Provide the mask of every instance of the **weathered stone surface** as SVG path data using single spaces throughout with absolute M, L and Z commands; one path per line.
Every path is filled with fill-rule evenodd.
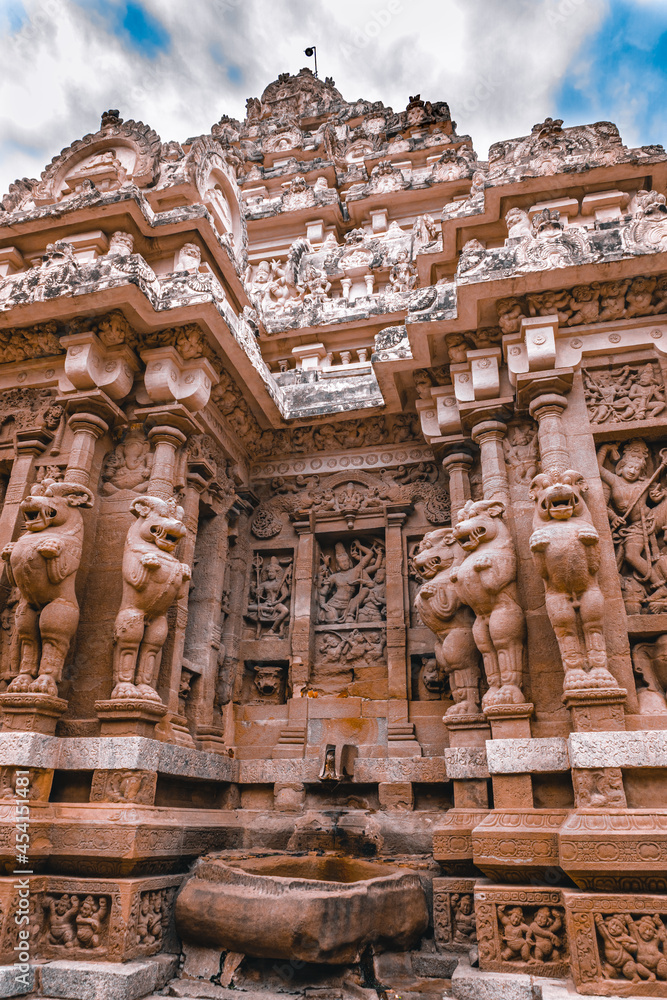
M 107 963 L 87 962 L 72 962 L 65 959 L 45 964 L 41 970 L 42 989 L 45 996 L 70 1000 L 99 1000 L 103 997 L 107 1000 L 136 1000 L 154 990 L 157 984 L 158 972 L 156 965 L 149 962 Z
M 7 998 L 24 995 L 32 992 L 36 987 L 37 978 L 35 966 L 29 965 L 26 970 L 23 969 L 19 970 L 13 965 L 0 966 L 0 997 Z
M 663 731 L 638 731 L 621 733 L 574 733 L 568 738 L 571 766 L 581 768 L 612 767 L 667 767 L 667 733 Z
M 507 774 L 533 772 L 555 772 L 569 770 L 569 765 L 567 740 L 557 737 L 524 740 L 516 739 L 498 739 L 487 741 L 487 755 L 488 767 L 491 774 Z
M 487 760 L 487 752 L 484 748 L 462 747 L 451 747 L 445 749 L 444 754 L 447 777 L 453 780 L 480 779 L 489 778 L 489 770 Z

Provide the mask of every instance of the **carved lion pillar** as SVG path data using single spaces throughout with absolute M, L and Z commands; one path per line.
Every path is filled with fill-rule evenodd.
M 471 497 L 469 474 L 474 460 L 471 455 L 463 451 L 454 451 L 444 457 L 442 465 L 449 478 L 449 488 L 451 515 L 452 523 L 456 520 L 459 511 Z

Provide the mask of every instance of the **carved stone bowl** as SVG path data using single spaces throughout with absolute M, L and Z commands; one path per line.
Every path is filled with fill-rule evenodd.
M 354 963 L 367 945 L 401 951 L 407 950 L 427 930 L 428 914 L 424 891 L 418 875 L 380 864 L 337 856 L 274 856 L 238 860 L 204 859 L 181 890 L 176 903 L 177 931 L 185 941 L 258 957 L 300 960 L 313 963 L 342 964 Z

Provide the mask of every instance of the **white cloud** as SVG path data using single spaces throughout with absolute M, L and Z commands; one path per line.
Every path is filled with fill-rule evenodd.
M 164 26 L 172 38 L 170 50 L 148 59 L 110 32 L 95 6 L 79 6 L 72 0 L 23 0 L 28 19 L 16 35 L 1 40 L 4 61 L 0 72 L 0 191 L 18 176 L 36 176 L 59 149 L 98 126 L 101 112 L 114 106 L 125 119 L 137 118 L 153 126 L 164 139 L 182 139 L 205 132 L 224 113 L 243 118 L 246 96 L 257 96 L 282 71 L 294 72 L 310 62 L 303 52 L 307 45 L 317 44 L 320 76 L 331 75 L 347 100 L 363 97 L 403 109 L 410 94 L 420 92 L 425 99 L 448 101 L 460 132 L 470 132 L 482 158 L 491 142 L 527 133 L 534 122 L 554 113 L 553 98 L 582 41 L 599 25 L 608 8 L 608 0 L 337 0 L 217 0 L 143 0 L 143 4 Z

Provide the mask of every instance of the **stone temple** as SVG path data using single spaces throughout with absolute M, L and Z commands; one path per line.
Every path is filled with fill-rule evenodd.
M 13 183 L 0 211 L 0 798 L 0 995 L 127 1000 L 156 995 L 197 998 L 563 1000 L 569 996 L 667 997 L 667 155 L 661 146 L 627 147 L 611 122 L 566 127 L 550 118 L 478 159 L 469 136 L 458 135 L 447 104 L 411 97 L 405 111 L 343 98 L 332 82 L 304 71 L 282 75 L 248 103 L 244 122 L 224 117 L 204 136 L 165 143 L 149 126 L 105 112 L 98 132 L 73 141 L 35 178 Z

